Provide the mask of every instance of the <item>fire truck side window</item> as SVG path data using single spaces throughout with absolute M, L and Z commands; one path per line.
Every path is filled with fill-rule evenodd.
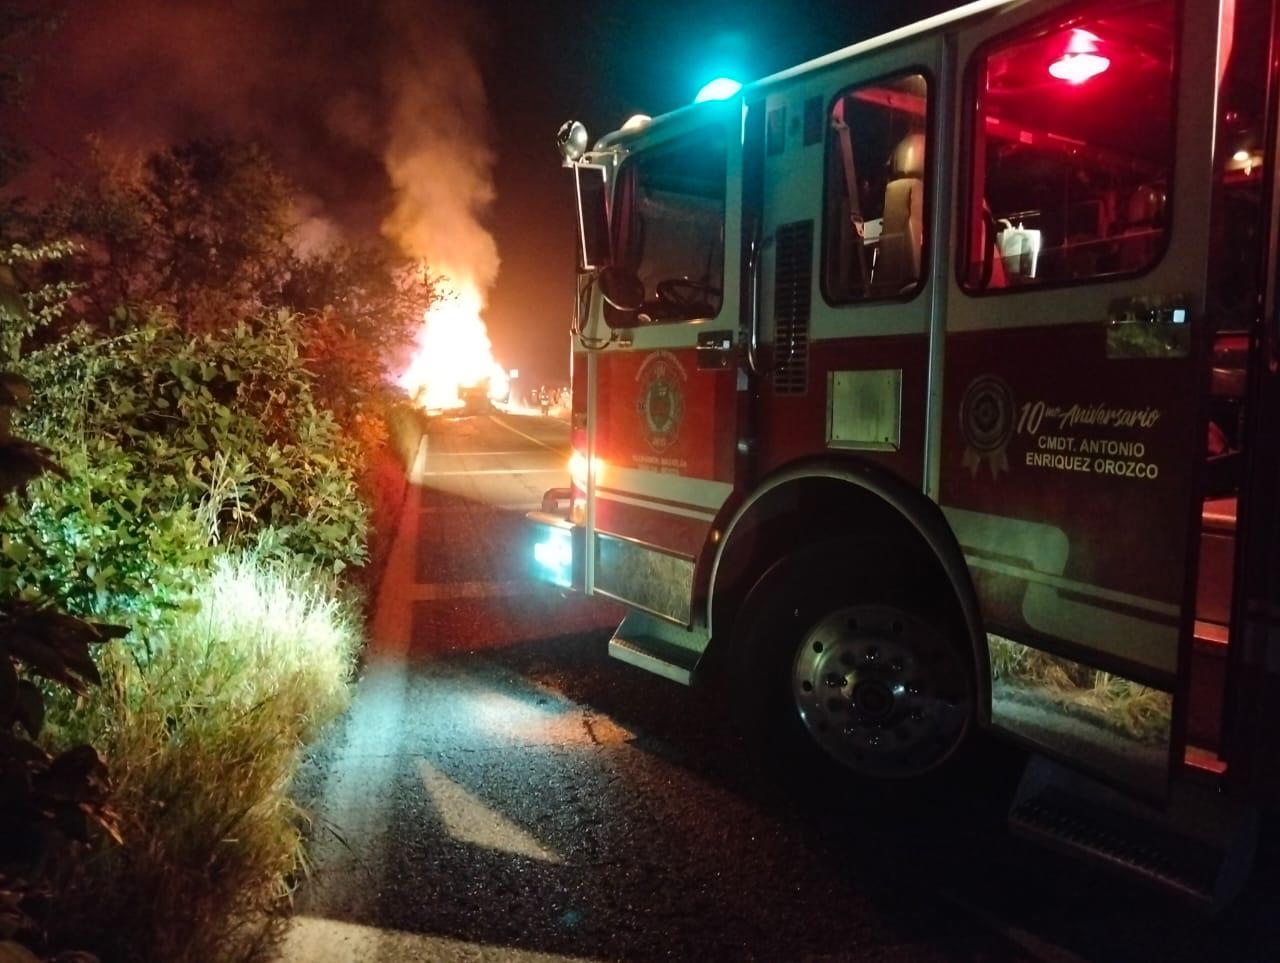
M 913 72 L 846 89 L 836 99 L 829 114 L 825 186 L 824 249 L 824 294 L 830 303 L 842 303 L 909 296 L 918 288 L 923 272 L 927 95 L 926 78 Z
M 723 302 L 726 145 L 724 131 L 718 127 L 695 131 L 639 154 L 622 168 L 615 225 L 615 248 L 621 265 L 636 275 L 644 286 L 644 301 L 639 313 L 642 321 L 657 323 L 716 317 Z
M 994 40 L 975 55 L 969 66 L 969 96 L 977 101 L 966 113 L 972 119 L 966 242 L 961 268 L 962 283 L 972 292 L 1075 282 L 1142 271 L 1156 264 L 1165 249 L 1173 158 L 1175 6 L 1173 0 L 1107 1 L 1074 7 L 1067 16 L 1014 31 Z

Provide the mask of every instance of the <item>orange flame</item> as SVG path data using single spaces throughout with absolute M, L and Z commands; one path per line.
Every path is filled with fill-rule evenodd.
M 447 292 L 424 313 L 424 324 L 418 336 L 418 349 L 399 382 L 423 408 L 440 410 L 460 407 L 464 403 L 459 393 L 464 389 L 487 386 L 488 397 L 495 400 L 505 400 L 509 389 L 507 372 L 495 361 L 483 316 L 483 298 L 477 285 L 472 280 L 451 278 L 445 284 Z

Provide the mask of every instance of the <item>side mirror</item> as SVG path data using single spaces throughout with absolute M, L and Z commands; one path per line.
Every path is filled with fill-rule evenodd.
M 608 196 L 605 168 L 576 162 L 573 166 L 576 191 L 578 220 L 579 250 L 582 268 L 590 270 L 603 267 L 611 262 L 611 243 L 608 216 Z
M 644 304 L 645 294 L 644 286 L 638 276 L 625 268 L 617 266 L 609 266 L 602 271 L 597 281 L 605 306 L 604 317 L 610 328 L 624 329 L 637 327 L 640 323 L 638 313 Z

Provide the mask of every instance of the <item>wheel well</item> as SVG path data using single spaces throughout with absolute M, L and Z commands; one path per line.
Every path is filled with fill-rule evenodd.
M 770 566 L 801 548 L 830 540 L 848 541 L 860 546 L 845 562 L 851 580 L 862 572 L 902 580 L 912 597 L 929 598 L 969 641 L 974 657 L 980 716 L 986 717 L 989 700 L 989 679 L 985 635 L 981 630 L 976 598 L 960 549 L 936 504 L 875 468 L 813 465 L 790 469 L 768 481 L 736 515 L 727 530 L 712 573 L 709 619 L 713 634 L 709 654 L 714 666 L 730 650 L 733 624 L 748 593 Z

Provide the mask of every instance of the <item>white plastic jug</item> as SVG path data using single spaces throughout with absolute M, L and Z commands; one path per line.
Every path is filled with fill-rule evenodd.
M 1016 227 L 1008 219 L 1001 219 L 1000 223 L 1004 228 L 997 237 L 1006 276 L 1010 278 L 1035 278 L 1042 241 L 1042 234 L 1041 230 L 1024 228 L 1020 220 Z

